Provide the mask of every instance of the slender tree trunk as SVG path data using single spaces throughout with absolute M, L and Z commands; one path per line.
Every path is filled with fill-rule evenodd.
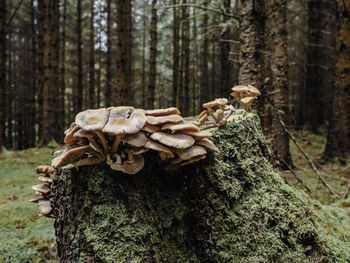
M 103 20 L 101 13 L 103 4 L 104 3 L 100 1 L 99 4 L 99 18 L 98 23 L 99 27 L 98 32 L 98 42 L 99 46 L 98 59 L 98 66 L 96 92 L 97 90 L 96 102 L 95 106 L 96 108 L 100 108 L 101 106 L 101 97 L 102 89 L 101 85 L 102 79 L 102 36 L 102 18 Z
M 181 18 L 179 22 L 181 26 L 179 28 L 180 45 L 179 46 L 179 63 L 178 78 L 178 82 L 177 80 L 178 85 L 176 103 L 176 107 L 180 109 L 181 113 L 184 109 L 184 64 L 185 66 L 184 59 L 184 21 L 183 17 L 184 13 L 183 9 L 188 8 L 186 7 L 182 7 L 181 10 Z
M 265 23 L 264 19 L 265 13 L 264 0 L 247 0 L 242 2 L 240 14 L 241 14 L 241 24 L 240 39 L 241 45 L 239 79 L 239 83 L 243 85 L 250 84 L 260 89 L 264 79 L 264 39 Z
M 183 105 L 184 113 L 183 111 L 184 116 L 189 116 L 190 112 L 190 89 L 189 85 L 190 79 L 190 71 L 189 67 L 190 61 L 190 53 L 189 38 L 190 33 L 189 16 L 188 8 L 183 8 L 183 15 L 182 13 L 183 19 L 183 48 L 184 64 L 183 93 L 184 97 L 183 101 L 184 107 Z M 185 5 L 188 1 L 184 0 L 183 2 Z
M 74 95 L 74 112 L 75 114 L 83 110 L 83 71 L 82 50 L 82 2 L 81 0 L 77 0 L 77 22 L 76 26 L 77 42 L 77 71 L 78 69 L 77 78 L 77 89 L 76 87 L 73 97 Z
M 7 149 L 13 149 L 14 147 L 13 124 L 14 116 L 12 108 L 13 103 L 15 102 L 13 100 L 9 100 L 6 104 L 6 115 L 5 113 L 7 128 L 6 145 Z M 6 95 L 7 93 L 7 97 L 13 98 L 15 95 L 13 89 L 12 81 L 13 77 L 12 76 L 13 72 L 12 70 L 13 66 L 12 53 L 12 49 L 9 49 L 8 58 L 8 75 L 7 90 Z M 13 41 L 12 40 L 12 35 L 10 31 L 8 35 L 9 42 Z
M 173 12 L 173 61 L 172 92 L 172 106 L 175 106 L 177 101 L 178 86 L 179 62 L 179 26 L 178 9 L 174 7 Z M 175 5 L 177 4 L 177 0 L 173 0 L 173 4 Z
M 89 38 L 90 44 L 89 65 L 89 107 L 91 108 L 95 107 L 96 96 L 95 91 L 95 51 L 94 44 L 95 46 L 94 35 L 94 0 L 90 0 L 90 34 Z
M 231 87 L 229 87 L 229 82 L 231 73 L 230 60 L 229 62 L 230 48 L 230 42 L 226 42 L 231 38 L 230 28 L 227 23 L 228 23 L 228 18 L 227 16 L 223 16 L 223 21 L 225 25 L 226 26 L 227 26 L 221 35 L 220 44 L 220 65 L 221 63 L 220 70 L 220 97 L 228 97 L 230 93 Z M 223 3 L 224 9 L 226 13 L 230 13 L 231 0 L 223 0 Z
M 58 77 L 58 36 L 59 35 L 58 28 L 59 15 L 58 10 L 59 1 L 43 0 L 43 30 L 43 86 L 43 111 L 42 115 L 43 117 L 42 121 L 43 133 L 41 140 L 41 144 L 43 145 L 47 144 L 50 140 L 57 140 L 56 136 L 61 131 L 58 125 L 56 117 L 57 117 L 57 111 Z
M 203 16 L 202 31 L 203 40 L 203 44 L 201 54 L 201 65 L 200 86 L 200 105 L 201 105 L 209 100 L 209 95 L 210 91 L 209 87 L 208 68 L 208 56 L 209 52 L 208 47 L 208 36 L 206 35 L 208 24 L 208 16 L 206 11 Z M 208 4 L 206 0 L 203 6 L 207 7 Z
M 349 155 L 350 151 L 350 63 L 349 65 L 350 57 L 350 0 L 338 0 L 338 9 L 337 13 L 338 17 L 338 32 L 336 41 L 337 53 L 336 71 L 335 72 L 336 78 L 333 97 L 332 112 L 328 134 L 325 155 L 328 158 L 338 157 L 343 158 Z
M 131 84 L 130 74 L 131 56 L 130 50 L 131 48 L 130 44 L 131 40 L 131 27 L 130 22 L 131 18 L 131 4 L 129 1 L 117 0 L 117 29 L 116 62 L 116 90 L 115 105 L 128 105 L 128 91 Z
M 142 106 L 144 110 L 146 107 L 147 100 L 146 99 L 146 15 L 143 15 L 142 18 L 143 22 L 142 41 L 142 77 L 141 75 L 142 81 L 141 79 L 142 83 Z
M 106 65 L 106 83 L 105 90 L 104 94 L 105 104 L 106 107 L 110 107 L 112 102 L 112 98 L 111 100 L 112 94 L 112 38 L 111 34 L 112 34 L 111 30 L 112 22 L 111 5 L 111 1 L 107 1 L 107 11 L 106 9 L 107 15 L 107 44 Z
M 0 0 L 0 152 L 1 152 L 3 145 L 5 126 L 5 121 L 4 123 L 5 115 L 5 111 L 3 99 L 3 96 L 6 91 L 6 26 L 5 28 L 6 22 L 6 15 L 7 9 L 6 4 L 6 0 Z
M 196 15 L 197 13 L 195 8 L 193 8 L 193 57 L 192 78 L 193 87 L 192 92 L 192 116 L 196 115 L 199 111 L 200 109 L 199 105 L 199 101 L 198 78 L 198 44 L 197 39 L 198 35 L 197 26 L 197 20 Z
M 284 122 L 288 123 L 287 119 L 289 115 L 288 112 L 288 62 L 287 39 L 287 11 L 286 2 L 283 0 L 270 0 L 270 10 L 277 10 L 272 12 L 270 18 L 271 22 L 269 28 L 269 37 L 271 49 L 271 58 L 270 62 L 272 81 L 272 85 L 275 90 L 280 90 L 272 95 L 272 99 L 275 107 L 273 112 L 271 132 L 273 138 L 272 143 L 272 147 L 274 151 L 274 157 L 280 161 L 281 167 L 286 168 L 284 162 L 286 162 L 289 166 L 292 163 L 289 146 L 289 137 L 280 121 L 280 115 Z M 283 110 L 283 113 L 278 112 Z
M 156 80 L 157 71 L 156 70 L 157 46 L 157 9 L 155 9 L 157 2 L 157 0 L 152 0 L 151 22 L 150 33 L 150 59 L 149 63 L 150 68 L 149 73 L 148 97 L 147 108 L 149 109 L 153 109 L 154 107 L 155 98 Z

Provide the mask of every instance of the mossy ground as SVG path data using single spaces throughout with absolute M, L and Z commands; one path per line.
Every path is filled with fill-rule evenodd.
M 319 244 L 329 244 L 320 250 L 327 251 L 330 245 L 337 262 L 347 262 L 350 257 L 350 197 L 346 200 L 335 200 L 322 185 L 304 158 L 291 141 L 291 149 L 296 172 L 312 191 L 310 200 L 305 191 L 298 186 L 290 173 L 286 172 L 283 176 L 291 187 L 286 186 L 283 190 L 289 197 L 289 202 L 293 202 L 291 209 L 287 215 L 278 213 L 278 209 L 272 208 L 272 204 L 277 205 L 281 200 L 276 199 L 272 200 L 264 198 L 264 193 L 277 190 L 262 182 L 259 188 L 253 188 L 255 199 L 248 196 L 232 196 L 233 200 L 242 197 L 241 202 L 235 202 L 240 211 L 247 211 L 245 215 L 232 214 L 230 220 L 239 226 L 241 218 L 251 218 L 246 229 L 240 228 L 240 233 L 236 235 L 235 245 L 237 250 L 247 254 L 251 251 L 250 243 L 261 244 L 261 249 L 256 249 L 265 253 L 285 253 L 287 259 L 289 251 L 285 249 L 281 251 L 282 246 L 277 245 L 275 235 L 284 234 L 280 230 L 290 231 L 290 226 L 283 226 L 283 217 L 290 217 L 296 226 L 303 225 L 296 233 L 300 237 L 304 237 L 305 246 L 299 249 L 313 253 L 313 247 L 307 245 L 312 228 L 316 227 L 321 230 Z M 54 237 L 53 220 L 38 216 L 37 207 L 26 201 L 34 195 L 30 187 L 37 182 L 34 170 L 37 165 L 50 162 L 52 147 L 30 149 L 23 151 L 4 151 L 0 156 L 0 262 L 58 262 L 54 254 Z M 321 156 L 325 143 L 325 137 L 301 131 L 294 133 L 304 149 L 317 163 L 319 168 L 329 183 L 338 193 L 342 193 L 350 179 L 349 159 L 345 166 L 338 163 L 321 164 L 317 161 Z M 271 229 L 266 236 L 260 236 L 260 226 L 254 223 L 256 218 L 261 216 L 262 211 L 266 215 L 274 213 L 273 219 L 270 223 Z M 316 213 L 311 222 L 307 222 L 302 218 L 295 217 L 300 207 L 305 205 L 310 208 L 302 211 L 306 213 Z M 263 262 L 264 253 L 248 258 L 248 262 Z M 281 180 L 280 176 L 274 173 L 271 179 L 277 183 Z M 244 240 L 238 237 L 250 232 L 249 239 Z M 292 239 L 285 242 L 291 247 L 297 246 Z M 313 256 L 315 260 L 322 261 L 323 254 Z M 232 236 L 223 236 L 221 240 L 224 245 L 226 238 L 232 238 Z M 230 255 L 217 255 L 221 258 L 230 257 Z M 266 250 L 266 244 L 270 244 L 270 249 Z M 304 262 L 301 256 L 298 262 Z M 254 210 L 258 205 L 260 209 Z M 265 219 L 270 220 L 272 216 Z

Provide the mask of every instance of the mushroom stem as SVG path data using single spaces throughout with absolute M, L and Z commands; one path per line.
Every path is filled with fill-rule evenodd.
M 213 110 L 212 109 L 208 109 L 208 112 L 209 114 L 213 119 L 215 123 L 218 123 L 218 121 L 214 114 L 213 115 Z
M 104 160 L 106 157 L 106 155 L 103 150 L 99 144 L 95 139 L 96 138 L 90 137 L 88 137 L 89 142 L 93 145 L 96 150 L 100 153 Z
M 130 149 L 127 149 L 125 150 L 128 156 L 128 161 L 129 163 L 133 163 L 134 162 L 134 158 L 133 154 Z
M 110 151 L 112 153 L 117 152 L 121 139 L 122 136 L 121 135 L 117 135 L 113 144 Z
M 99 138 L 102 143 L 104 150 L 104 154 L 107 154 L 108 152 L 108 148 L 105 137 L 104 136 L 101 131 L 95 131 L 95 132 Z

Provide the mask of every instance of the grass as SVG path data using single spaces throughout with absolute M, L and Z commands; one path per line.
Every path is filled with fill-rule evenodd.
M 38 183 L 34 168 L 40 164 L 49 164 L 51 160 L 51 151 L 58 145 L 52 145 L 48 147 L 27 149 L 23 151 L 3 151 L 0 155 L 0 216 L 0 262 L 22 263 L 31 262 L 58 262 L 55 249 L 55 238 L 53 224 L 54 220 L 39 216 L 36 205 L 27 202 L 34 195 L 31 186 Z M 331 196 L 327 189 L 322 185 L 306 160 L 291 141 L 291 151 L 296 173 L 310 189 L 315 209 L 320 223 L 330 235 L 336 236 L 340 240 L 350 243 L 350 197 L 346 200 L 338 200 Z M 304 131 L 293 132 L 301 146 L 312 158 L 327 181 L 339 195 L 343 195 L 347 185 L 350 181 L 350 160 L 344 165 L 335 162 L 323 164 L 319 163 L 325 146 L 325 137 L 317 135 Z M 290 172 L 285 172 L 283 176 L 289 184 L 303 191 L 302 187 L 298 186 Z

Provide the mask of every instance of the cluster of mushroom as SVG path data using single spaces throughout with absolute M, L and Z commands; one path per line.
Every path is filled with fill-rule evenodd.
M 232 91 L 231 96 L 235 97 L 243 108 L 247 111 L 251 111 L 250 110 L 251 105 L 256 98 L 261 95 L 261 94 L 258 89 L 250 85 L 246 86 L 242 85 L 240 85 L 232 88 Z
M 171 159 L 174 164 L 186 165 L 205 158 L 207 150 L 219 152 L 219 150 L 208 138 L 212 136 L 211 132 L 204 131 L 200 131 L 198 122 L 185 121 L 177 108 L 173 108 L 150 110 L 136 109 L 132 107 L 116 107 L 88 110 L 79 113 L 70 127 L 65 133 L 65 137 L 64 141 L 67 145 L 61 155 L 55 157 L 52 161 L 53 168 L 59 168 L 68 164 L 79 166 L 91 165 L 104 161 L 113 169 L 128 174 L 135 174 L 143 168 L 144 164 L 144 157 L 141 155 L 149 150 L 157 151 L 162 160 Z
M 48 217 L 52 217 L 52 207 L 50 199 L 51 191 L 51 186 L 53 179 L 49 176 L 54 173 L 54 168 L 51 166 L 45 165 L 41 165 L 36 168 L 36 173 L 39 174 L 46 174 L 43 176 L 38 177 L 38 180 L 42 183 L 37 185 L 32 186 L 32 188 L 35 192 L 36 197 L 29 200 L 31 202 L 38 203 L 39 212 L 44 216 Z
M 198 115 L 200 125 L 201 125 L 211 117 L 212 120 L 216 126 L 222 126 L 226 123 L 228 118 L 235 110 L 233 106 L 231 105 L 227 105 L 228 100 L 225 98 L 218 98 L 213 101 L 206 103 L 205 102 L 202 106 L 206 109 Z M 224 111 L 226 110 L 230 110 L 230 111 L 225 117 Z

